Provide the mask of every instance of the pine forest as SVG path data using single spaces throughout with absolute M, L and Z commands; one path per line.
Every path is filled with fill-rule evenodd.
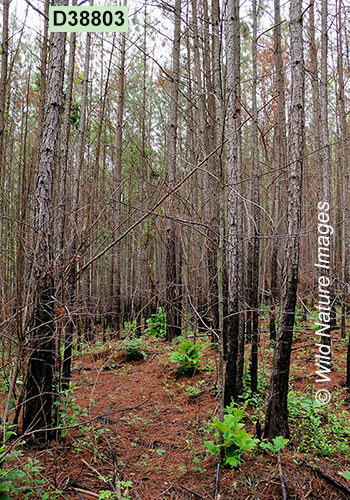
M 350 28 L 350 0 L 127 0 L 113 4 L 88 0 L 0 0 L 0 20 L 0 500 L 104 500 L 340 500 L 350 498 Z

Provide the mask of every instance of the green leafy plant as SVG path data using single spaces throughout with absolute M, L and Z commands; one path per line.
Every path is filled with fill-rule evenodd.
M 17 497 L 20 493 L 23 500 L 28 500 L 32 497 L 41 498 L 44 500 L 56 500 L 60 491 L 54 490 L 43 492 L 43 486 L 47 484 L 40 474 L 40 472 L 43 468 L 40 464 L 39 460 L 29 458 L 27 462 L 23 464 L 22 468 L 18 468 L 18 465 L 14 465 L 16 458 L 22 456 L 22 450 L 8 448 L 6 444 L 12 435 L 15 435 L 15 426 L 7 424 L 5 432 L 4 441 L 0 446 L 0 500 L 10 500 Z M 21 444 L 26 443 L 23 440 Z
M 109 490 L 101 490 L 99 493 L 99 500 L 109 499 L 118 500 L 129 500 L 128 489 L 128 488 L 132 486 L 132 481 L 121 481 L 120 480 L 119 485 L 122 491 L 122 497 L 121 497 L 114 492 Z
M 142 339 L 129 339 L 131 340 L 126 340 L 124 343 L 124 348 L 127 354 L 128 359 L 133 360 L 137 360 L 142 359 L 146 360 L 147 356 L 145 352 L 142 349 L 142 343 L 143 345 Z
M 254 449 L 257 445 L 259 439 L 253 439 L 253 436 L 247 433 L 244 427 L 243 419 L 246 403 L 241 409 L 235 408 L 233 403 L 225 409 L 224 422 L 221 422 L 217 419 L 213 419 L 212 427 L 218 429 L 215 433 L 215 438 L 216 444 L 212 441 L 205 441 L 204 446 L 208 448 L 209 453 L 213 455 L 220 455 L 222 448 L 224 451 L 223 465 L 229 465 L 233 467 L 239 465 L 243 454 L 248 451 Z M 220 431 L 221 431 L 223 439 L 223 443 L 220 443 Z
M 124 334 L 126 338 L 130 339 L 135 337 L 137 333 L 137 324 L 134 320 L 134 322 L 126 322 L 128 321 L 124 322 Z
M 343 475 L 344 478 L 348 480 L 350 480 L 350 471 L 345 471 Z
M 183 373 L 187 373 L 192 372 L 196 369 L 200 367 L 201 358 L 202 354 L 200 351 L 202 346 L 198 344 L 194 344 L 189 340 L 186 341 L 178 346 L 178 352 L 168 353 L 171 361 L 180 364 L 182 368 L 179 370 Z
M 337 453 L 343 455 L 349 454 L 350 429 L 347 412 L 326 412 L 324 407 L 318 403 L 312 395 L 301 393 L 294 391 L 290 391 L 288 397 L 288 403 L 293 441 L 297 442 L 299 451 L 316 453 L 326 457 L 329 457 Z
M 162 307 L 159 307 L 157 313 L 152 315 L 147 321 L 149 325 L 145 332 L 148 332 L 150 336 L 162 338 L 165 338 L 166 334 L 166 313 Z
M 197 397 L 201 394 L 203 385 L 205 384 L 205 380 L 202 380 L 198 382 L 193 386 L 190 386 L 185 389 L 188 394 L 189 398 L 191 398 L 193 399 Z
M 283 449 L 284 449 L 287 444 L 289 441 L 288 439 L 284 439 L 283 436 L 279 436 L 275 438 L 274 438 L 272 442 L 261 442 L 260 445 L 261 448 L 270 450 L 272 452 L 277 454 L 278 453 Z
M 59 427 L 63 427 L 72 426 L 78 424 L 81 416 L 87 416 L 86 411 L 81 409 L 80 405 L 76 403 L 76 399 L 74 396 L 74 390 L 76 387 L 71 382 L 69 388 L 66 390 L 59 390 L 57 400 L 53 402 L 55 409 L 57 417 L 57 423 Z M 62 429 L 60 434 L 64 437 L 67 433 L 67 429 Z

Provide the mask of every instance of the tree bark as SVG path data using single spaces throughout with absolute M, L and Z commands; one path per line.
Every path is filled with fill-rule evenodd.
M 69 253 L 70 264 L 68 278 L 68 287 L 69 305 L 72 311 L 76 298 L 77 276 L 77 238 L 78 212 L 81 170 L 83 166 L 84 156 L 86 118 L 89 77 L 90 54 L 91 34 L 87 32 L 86 41 L 84 68 L 84 75 L 79 125 L 77 145 L 77 154 L 73 177 L 72 214 L 72 223 L 70 232 Z M 62 389 L 68 389 L 71 376 L 71 364 L 73 336 L 73 322 L 69 321 L 64 341 L 64 356 L 62 370 Z
M 239 20 L 239 0 L 228 0 L 227 12 L 227 87 L 228 102 L 227 117 L 228 155 L 228 246 L 227 250 L 228 270 L 228 312 L 229 316 L 227 338 L 228 347 L 226 368 L 224 406 L 230 405 L 232 399 L 236 401 L 243 389 L 244 334 L 244 319 L 242 314 L 243 304 L 243 257 L 242 224 L 243 214 L 241 192 L 241 177 L 242 179 L 240 116 L 241 107 L 240 100 L 240 43 Z
M 277 178 L 274 184 L 273 223 L 273 235 L 274 237 L 272 245 L 270 293 L 271 293 L 271 304 L 269 325 L 270 333 L 270 340 L 276 340 L 276 305 L 278 297 L 278 283 L 279 279 L 278 266 L 278 249 L 279 220 L 280 176 L 281 170 L 286 164 L 286 128 L 285 105 L 285 86 L 283 70 L 282 50 L 281 43 L 281 23 L 280 0 L 275 0 L 274 3 L 274 53 L 276 73 L 276 85 L 277 95 L 276 116 L 275 135 L 274 139 L 275 143 L 275 165 L 278 170 L 276 173 Z
M 118 238 L 120 234 L 121 210 L 121 177 L 122 173 L 123 129 L 124 95 L 125 97 L 125 60 L 126 40 L 125 33 L 121 34 L 121 49 L 120 64 L 118 74 L 118 89 L 117 108 L 116 121 L 115 144 L 114 179 L 114 184 L 115 200 L 113 206 L 113 233 Z M 111 257 L 111 296 L 112 302 L 110 307 L 113 312 L 113 326 L 116 331 L 118 336 L 120 335 L 121 307 L 121 277 L 120 260 L 121 246 L 119 243 L 112 248 Z
M 52 422 L 52 402 L 54 358 L 53 348 L 54 310 L 53 250 L 52 245 L 52 199 L 58 136 L 61 117 L 66 33 L 53 33 L 50 38 L 49 67 L 46 107 L 40 153 L 40 159 L 36 179 L 34 221 L 34 274 L 36 281 L 33 293 L 33 300 L 34 304 L 28 373 L 23 421 L 23 431 L 38 430 L 49 428 Z M 52 434 L 48 431 L 36 434 L 36 439 L 48 439 Z M 65 1 L 60 0 L 59 5 L 64 5 Z
M 271 439 L 279 435 L 289 437 L 287 400 L 290 363 L 297 293 L 297 287 L 299 260 L 299 237 L 301 222 L 302 181 L 303 161 L 304 131 L 304 67 L 302 29 L 302 9 L 301 0 L 291 0 L 290 7 L 290 40 L 292 64 L 291 69 L 292 84 L 291 93 L 290 126 L 288 202 L 288 230 L 282 281 L 282 291 L 276 343 L 275 347 L 264 434 L 267 438 Z
M 167 328 L 166 337 L 168 341 L 181 334 L 181 317 L 179 325 L 179 311 L 177 311 L 178 299 L 179 291 L 177 286 L 179 269 L 177 255 L 178 241 L 175 221 L 172 219 L 168 221 L 166 232 L 166 298 Z M 176 183 L 176 149 L 177 143 L 178 109 L 179 77 L 180 53 L 181 31 L 181 0 L 175 0 L 175 7 L 174 14 L 175 18 L 174 27 L 173 56 L 171 95 L 170 123 L 168 173 L 168 189 L 172 189 Z M 169 217 L 175 217 L 175 195 L 170 195 L 168 203 L 167 209 Z
M 253 26 L 252 69 L 252 117 L 253 121 L 252 126 L 252 161 L 253 187 L 252 191 L 253 215 L 253 231 L 254 235 L 252 241 L 253 248 L 252 251 L 252 262 L 247 264 L 252 267 L 251 299 L 252 317 L 252 335 L 251 358 L 250 370 L 251 380 L 251 392 L 256 393 L 258 384 L 258 353 L 259 331 L 259 281 L 260 247 L 260 215 L 259 176 L 259 161 L 258 138 L 258 121 L 257 98 L 257 24 L 258 20 L 257 7 L 257 0 L 253 0 Z
M 1 66 L 0 89 L 0 180 L 2 175 L 3 169 L 3 149 L 4 143 L 5 121 L 6 92 L 7 82 L 7 78 L 8 70 L 7 72 L 8 58 L 8 32 L 9 10 L 10 0 L 3 0 L 3 13 L 2 32 L 1 55 Z

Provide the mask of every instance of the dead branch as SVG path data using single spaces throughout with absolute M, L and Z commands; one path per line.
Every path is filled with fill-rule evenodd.
M 203 496 L 184 486 L 179 484 L 178 486 L 186 491 L 191 494 L 197 497 L 198 498 L 203 498 Z
M 95 498 L 99 498 L 99 494 L 97 494 L 93 492 L 79 488 L 74 487 L 74 490 L 77 492 L 83 493 L 87 495 L 91 496 Z
M 216 500 L 218 496 L 219 486 L 219 476 L 220 468 L 220 464 L 217 464 L 216 482 L 216 484 L 214 498 Z
M 279 453 L 277 456 L 277 458 L 278 466 L 280 479 L 282 488 L 282 494 L 283 500 L 287 500 L 287 496 L 285 480 L 284 480 L 282 468 L 281 457 Z
M 313 464 L 309 464 L 306 460 L 302 459 L 302 462 L 310 468 L 314 470 L 322 477 L 326 479 L 334 486 L 340 490 L 344 493 L 350 498 L 350 488 L 349 488 L 344 484 L 324 470 Z

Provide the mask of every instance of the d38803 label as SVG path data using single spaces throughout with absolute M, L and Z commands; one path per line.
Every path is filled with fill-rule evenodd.
M 59 7 L 55 6 L 49 8 L 49 28 L 51 32 L 127 32 L 128 28 L 128 7 L 108 6 L 67 6 Z

